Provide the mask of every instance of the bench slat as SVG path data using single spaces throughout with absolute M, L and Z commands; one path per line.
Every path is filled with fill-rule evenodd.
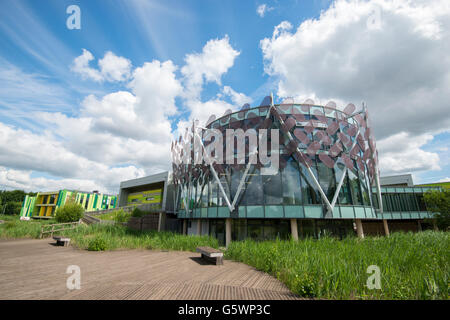
M 209 257 L 223 257 L 223 252 L 220 251 L 216 249 L 208 247 L 198 247 L 197 246 L 196 251 L 205 255 Z

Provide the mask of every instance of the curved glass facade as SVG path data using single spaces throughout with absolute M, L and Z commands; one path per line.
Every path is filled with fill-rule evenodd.
M 333 106 L 320 106 L 309 104 L 282 104 L 244 109 L 240 111 L 226 114 L 218 119 L 212 119 L 203 130 L 192 128 L 191 133 L 197 132 L 205 147 L 210 142 L 205 133 L 206 129 L 215 129 L 226 135 L 228 129 L 241 129 L 245 132 L 250 129 L 258 130 L 263 129 L 279 129 L 279 168 L 274 175 L 262 175 L 263 164 L 259 161 L 248 166 L 249 154 L 245 153 L 245 163 L 238 163 L 237 147 L 230 151 L 234 157 L 233 163 L 214 163 L 213 169 L 206 162 L 194 163 L 194 156 L 190 161 L 173 165 L 174 180 L 178 186 L 178 210 L 182 216 L 214 217 L 207 210 L 217 208 L 217 217 L 240 217 L 240 207 L 246 207 L 245 217 L 253 216 L 248 211 L 261 206 L 274 210 L 274 206 L 316 207 L 323 212 L 320 217 L 333 217 L 329 204 L 334 210 L 344 206 L 357 206 L 374 209 L 372 190 L 377 159 L 374 140 L 367 124 L 368 120 L 366 110 L 354 113 L 354 106 L 350 105 L 342 111 L 338 110 Z M 182 157 L 187 144 L 193 145 L 195 137 L 188 134 L 178 140 L 172 147 L 173 155 Z M 270 150 L 271 134 L 268 130 L 268 156 L 275 152 Z M 223 137 L 223 154 L 227 153 L 225 139 Z M 249 149 L 249 138 L 246 138 L 245 147 Z M 371 210 L 369 217 L 373 217 L 375 211 Z M 234 203 L 234 207 L 230 209 L 229 203 Z M 282 217 L 286 217 L 285 209 Z M 335 217 L 343 217 L 340 213 Z

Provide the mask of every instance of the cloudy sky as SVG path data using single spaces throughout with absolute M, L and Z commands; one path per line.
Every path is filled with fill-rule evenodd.
M 170 142 L 181 128 L 194 119 L 204 122 L 211 114 L 222 115 L 226 109 L 238 110 L 245 102 L 255 106 L 272 91 L 277 102 L 284 97 L 294 97 L 298 103 L 310 97 L 319 104 L 334 100 L 341 108 L 351 101 L 356 105 L 367 104 L 378 143 L 382 175 L 412 173 L 416 183 L 450 181 L 450 0 L 390 0 L 240 1 L 198 0 L 181 1 L 99 0 L 80 1 L 51 0 L 35 1 L 1 0 L 0 9 L 0 189 L 20 189 L 41 191 L 65 188 L 117 192 L 120 181 L 155 173 L 170 168 Z M 74 4 L 80 7 L 81 29 L 68 29 L 66 8 Z

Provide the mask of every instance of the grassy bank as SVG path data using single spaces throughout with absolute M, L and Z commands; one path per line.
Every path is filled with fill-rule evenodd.
M 71 238 L 71 242 L 76 246 L 83 249 L 94 250 L 136 249 L 165 249 L 170 250 L 193 251 L 199 246 L 209 246 L 217 248 L 218 243 L 216 239 L 208 236 L 186 236 L 170 232 L 142 231 L 135 231 L 119 225 L 106 225 L 97 224 L 88 226 L 81 226 L 77 229 L 68 231 L 63 233 Z
M 0 225 L 0 239 L 5 239 L 28 238 L 38 238 L 40 234 L 42 224 L 47 224 L 56 223 L 54 219 L 44 220 L 40 220 L 20 221 L 19 216 L 15 215 L 0 215 L 0 219 L 6 222 Z
M 295 293 L 301 296 L 331 299 L 448 299 L 449 290 L 450 254 L 450 233 L 428 231 L 421 233 L 395 233 L 390 237 L 369 237 L 363 240 L 352 238 L 341 240 L 326 238 L 318 240 L 308 239 L 297 242 L 289 241 L 277 241 L 255 242 L 250 240 L 231 243 L 226 253 L 227 258 L 242 262 L 273 275 L 283 282 Z M 371 265 L 379 266 L 381 274 L 381 289 L 368 289 L 365 284 L 369 276 L 366 269 Z
M 98 215 L 94 217 L 101 219 L 102 220 L 106 220 L 118 222 L 127 222 L 132 215 L 132 212 L 126 212 L 123 210 L 117 210 L 110 213 Z

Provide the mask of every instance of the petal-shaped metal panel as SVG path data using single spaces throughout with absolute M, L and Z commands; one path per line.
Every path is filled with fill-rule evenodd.
M 353 113 L 356 109 L 355 105 L 351 103 L 347 105 L 343 111 L 345 114 L 349 115 L 353 114 Z
M 309 144 L 310 140 L 303 130 L 304 129 L 298 128 L 297 127 L 294 131 L 295 138 L 296 136 L 302 143 L 306 145 Z
M 335 121 L 333 121 L 328 125 L 328 129 L 327 127 L 326 132 L 330 135 L 334 135 L 339 128 L 339 124 Z
M 335 163 L 328 155 L 324 153 L 320 153 L 318 156 L 319 158 L 327 167 L 332 168 L 334 167 L 334 163 Z

